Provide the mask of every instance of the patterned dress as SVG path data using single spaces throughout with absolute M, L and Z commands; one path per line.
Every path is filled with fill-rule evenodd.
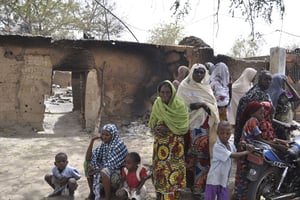
M 164 84 L 170 87 L 172 94 L 168 103 L 163 102 L 160 96 L 155 100 L 151 113 L 149 121 L 149 126 L 154 134 L 153 155 L 152 161 L 153 163 L 153 170 L 152 177 L 158 200 L 180 200 L 180 191 L 186 187 L 186 172 L 184 150 L 184 136 L 188 131 L 188 118 L 189 120 L 188 110 L 182 99 L 177 97 L 175 88 L 170 81 L 167 80 L 162 82 L 158 88 L 158 96 L 160 93 L 159 88 Z M 160 132 L 155 129 L 162 126 L 168 128 L 166 132 Z
M 271 102 L 271 100 L 269 94 L 265 91 L 260 88 L 259 85 L 255 85 L 240 99 L 237 110 L 236 121 L 236 127 L 234 133 L 234 143 L 237 147 L 238 142 L 239 143 L 243 128 L 243 124 L 241 122 L 242 113 L 243 113 L 248 103 L 252 101 L 262 102 L 264 101 Z
M 248 162 L 247 157 L 243 157 L 237 160 L 237 167 L 235 179 L 235 198 L 233 199 L 240 200 L 247 200 L 248 184 L 247 174 L 247 170 Z M 251 117 L 246 123 L 243 130 L 243 134 L 241 138 L 241 141 L 250 140 L 254 140 L 255 136 L 261 134 L 261 130 L 259 128 L 259 123 L 257 119 L 253 117 Z
M 169 136 L 163 137 L 159 137 L 155 136 L 154 140 L 153 157 L 153 183 L 157 192 L 163 194 L 163 200 L 170 200 L 179 199 L 179 194 L 177 191 L 186 187 L 186 171 L 184 159 L 184 137 L 175 135 L 171 133 Z

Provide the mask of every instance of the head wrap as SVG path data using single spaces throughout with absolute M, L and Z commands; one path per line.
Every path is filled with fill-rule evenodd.
M 274 74 L 272 77 L 272 83 L 267 92 L 269 94 L 273 104 L 274 108 L 278 107 L 277 106 L 278 100 L 280 95 L 286 91 L 283 89 L 284 83 L 285 78 L 286 80 L 286 76 L 283 74 Z
M 183 66 L 183 65 L 179 67 L 178 70 L 178 75 L 176 79 L 180 82 L 189 74 L 189 70 L 190 70 L 187 66 Z
M 216 67 L 212 62 L 207 62 L 204 64 L 209 73 L 210 76 Z
M 255 101 L 252 101 L 248 103 L 244 112 L 244 115 L 249 115 L 249 116 L 256 112 L 258 110 L 262 107 L 264 106 L 259 102 Z
M 249 118 L 250 120 L 251 115 L 257 111 L 264 106 L 259 102 L 255 101 L 252 101 L 248 103 L 245 109 L 241 118 L 242 126 L 244 126 L 244 125 Z
M 258 81 L 257 85 L 262 89 L 260 90 L 263 90 L 262 85 L 262 81 L 264 77 L 265 79 L 265 76 L 271 76 L 272 79 L 272 77 L 271 73 L 267 70 L 262 70 L 261 72 L 260 70 L 258 77 Z M 264 89 L 265 92 L 267 89 Z
M 217 101 L 218 106 L 223 107 L 223 106 L 227 106 L 230 100 L 229 93 L 229 88 L 228 86 L 230 77 L 228 68 L 226 64 L 222 62 L 220 62 L 215 65 L 216 67 L 212 73 L 211 77 L 210 78 L 210 84 L 213 90 L 214 95 Z
M 193 65 L 188 76 L 180 83 L 179 87 L 177 92 L 178 96 L 182 98 L 187 106 L 189 107 L 191 103 L 196 103 L 201 102 L 206 104 L 209 108 L 211 112 L 211 116 L 209 118 L 209 126 L 211 127 L 219 122 L 219 116 L 218 112 L 217 103 L 212 90 L 209 84 L 209 77 L 210 77 L 206 68 L 204 65 L 198 63 Z M 190 111 L 190 129 L 199 128 L 205 121 L 208 115 L 204 109 L 200 108 L 201 109 Z M 205 69 L 205 74 L 203 78 L 200 83 L 193 80 L 193 76 L 194 70 L 200 68 Z
M 236 116 L 237 109 L 239 101 L 244 94 L 252 87 L 252 81 L 254 78 L 257 72 L 258 71 L 252 68 L 246 68 L 242 73 L 238 79 L 232 84 L 232 94 L 230 104 L 230 111 L 228 117 L 230 124 L 235 124 Z
M 228 86 L 230 77 L 228 68 L 226 64 L 222 62 L 220 62 L 215 65 L 215 68 L 212 73 L 210 79 L 211 82 L 216 81 L 220 82 L 222 85 L 227 87 Z
M 178 98 L 176 94 L 176 90 L 170 81 L 166 80 L 159 84 L 159 87 L 164 84 L 168 84 L 170 86 L 172 94 L 170 100 L 166 105 L 159 96 L 158 96 L 153 105 L 151 113 L 149 122 L 149 126 L 152 130 L 154 129 L 156 125 L 163 123 L 170 129 L 173 134 L 182 135 L 187 133 L 188 129 L 189 122 L 188 121 L 188 109 L 182 100 L 182 99 Z M 156 92 L 159 94 L 159 91 Z
M 112 136 L 112 140 L 108 143 L 102 142 L 101 145 L 96 148 L 93 152 L 91 162 L 93 168 L 107 167 L 112 170 L 121 167 L 124 163 L 125 158 L 128 153 L 127 147 L 126 147 L 124 143 L 119 136 L 118 130 L 116 126 L 113 124 L 105 124 L 101 130 L 102 131 L 106 130 L 105 131 L 109 132 Z

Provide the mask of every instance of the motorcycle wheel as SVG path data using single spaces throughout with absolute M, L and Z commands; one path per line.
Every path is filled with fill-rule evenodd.
M 270 198 L 276 189 L 278 183 L 279 183 L 281 174 L 279 169 L 274 167 L 270 167 L 272 168 L 269 168 L 265 171 L 263 173 L 258 179 L 257 181 L 251 182 L 249 184 L 248 190 L 247 199 L 252 200 L 263 200 L 261 199 L 267 200 Z

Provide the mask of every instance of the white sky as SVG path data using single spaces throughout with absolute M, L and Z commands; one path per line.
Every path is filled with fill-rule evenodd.
M 219 25 L 213 22 L 217 20 L 212 16 L 215 12 L 217 4 L 217 0 L 189 0 L 193 6 L 188 17 L 186 17 L 184 24 L 185 29 L 184 34 L 186 36 L 195 36 L 200 38 L 212 47 L 214 48 L 215 54 L 228 54 L 235 41 L 241 35 L 246 38 L 250 33 L 250 26 L 242 17 L 236 18 L 232 18 L 229 14 L 229 0 L 221 0 L 221 7 L 219 13 Z M 131 30 L 140 42 L 146 42 L 149 37 L 149 30 L 161 23 L 168 23 L 172 21 L 170 8 L 174 0 L 115 0 L 117 8 L 115 14 L 123 19 L 123 20 Z M 273 22 L 270 26 L 263 21 L 256 22 L 256 31 L 258 31 L 262 34 L 266 44 L 262 47 L 261 55 L 268 55 L 270 47 L 286 47 L 287 45 L 296 44 L 300 45 L 300 35 L 299 16 L 300 0 L 284 0 L 286 9 L 284 18 L 282 22 L 278 13 L 274 13 Z M 136 41 L 130 33 L 126 33 L 119 39 L 127 41 Z M 281 32 L 277 30 L 283 30 Z

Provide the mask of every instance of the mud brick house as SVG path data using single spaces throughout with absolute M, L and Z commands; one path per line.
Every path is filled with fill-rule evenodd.
M 55 71 L 71 72 L 71 84 L 73 92 L 73 109 L 79 111 L 83 128 L 94 127 L 101 107 L 103 116 L 112 119 L 129 119 L 144 115 L 151 105 L 151 96 L 156 93 L 156 87 L 159 82 L 165 79 L 173 80 L 180 65 L 192 66 L 196 62 L 202 63 L 210 61 L 215 63 L 221 61 L 225 62 L 229 67 L 233 81 L 237 78 L 245 67 L 253 67 L 259 70 L 266 68 L 268 69 L 269 61 L 265 59 L 245 60 L 235 60 L 229 57 L 221 55 L 215 56 L 212 48 L 183 45 L 173 46 L 162 46 L 140 43 L 117 41 L 77 40 L 62 40 L 54 41 L 48 37 L 11 35 L 0 35 L 0 95 L 0 127 L 5 127 L 17 124 L 30 126 L 38 130 L 42 130 L 45 109 L 44 100 L 45 96 L 50 95 L 53 81 L 53 75 Z

